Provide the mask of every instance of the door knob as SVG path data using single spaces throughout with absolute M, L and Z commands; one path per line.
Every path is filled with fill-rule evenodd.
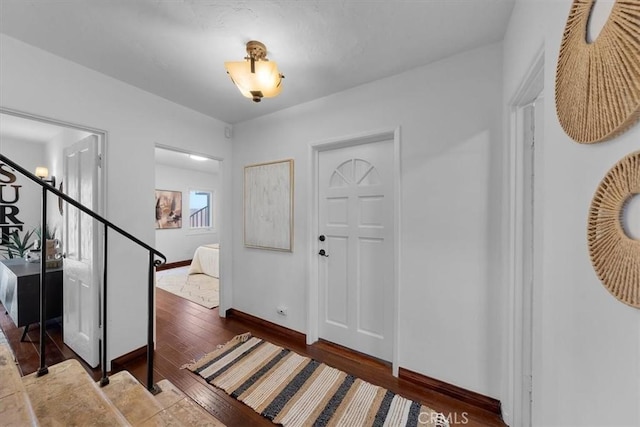
M 320 235 L 319 238 L 320 241 L 323 242 L 327 239 L 326 238 L 325 235 Z
M 329 257 L 329 256 L 324 249 L 321 249 L 318 254 L 321 256 L 328 257 Z

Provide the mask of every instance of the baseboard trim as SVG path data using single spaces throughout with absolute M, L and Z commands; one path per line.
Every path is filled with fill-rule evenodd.
M 260 318 L 232 308 L 225 311 L 227 319 L 235 319 L 245 323 L 252 324 L 261 329 L 265 329 L 270 332 L 306 345 L 306 335 L 297 331 L 285 327 Z
M 171 263 L 167 263 L 159 266 L 155 269 L 158 271 L 181 267 L 188 266 L 191 264 L 192 260 L 183 260 L 185 261 L 180 261 Z
M 488 411 L 502 417 L 500 401 L 490 397 L 450 384 L 409 370 L 401 367 L 399 369 L 399 378 L 440 393 Z
M 124 369 L 125 365 L 134 360 L 141 357 L 146 357 L 147 351 L 147 345 L 141 347 L 123 355 L 111 361 L 111 371 L 116 371 Z

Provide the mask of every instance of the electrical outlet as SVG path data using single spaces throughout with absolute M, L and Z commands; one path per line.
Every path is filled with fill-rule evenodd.
M 286 316 L 287 314 L 287 308 L 283 306 L 278 306 L 276 310 L 278 314 L 282 316 Z

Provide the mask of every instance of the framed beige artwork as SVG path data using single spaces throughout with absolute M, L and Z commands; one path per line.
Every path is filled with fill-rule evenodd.
M 294 163 L 293 159 L 276 161 L 249 165 L 244 167 L 244 243 L 246 247 L 293 252 L 293 183 Z

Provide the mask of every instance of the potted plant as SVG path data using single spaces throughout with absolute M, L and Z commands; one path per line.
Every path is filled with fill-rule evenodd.
M 55 239 L 56 231 L 57 231 L 55 227 L 51 228 L 50 228 L 48 224 L 46 227 L 45 240 L 53 240 Z M 35 227 L 34 231 L 39 241 L 41 242 L 43 237 L 42 235 L 42 231 L 41 227 Z
M 29 250 L 33 248 L 35 242 L 29 242 L 34 234 L 35 230 L 27 231 L 21 238 L 19 231 L 17 230 L 9 234 L 8 241 L 7 243 L 0 245 L 0 251 L 4 252 L 3 256 L 7 259 L 24 258 Z
M 62 262 L 59 253 L 60 245 L 60 241 L 55 237 L 56 233 L 56 228 L 51 228 L 47 225 L 44 236 L 43 236 L 41 227 L 36 227 L 35 232 L 38 238 L 38 242 L 39 246 L 42 251 L 42 257 L 47 263 L 48 267 L 56 267 L 60 266 Z M 44 246 L 42 243 L 44 237 Z

